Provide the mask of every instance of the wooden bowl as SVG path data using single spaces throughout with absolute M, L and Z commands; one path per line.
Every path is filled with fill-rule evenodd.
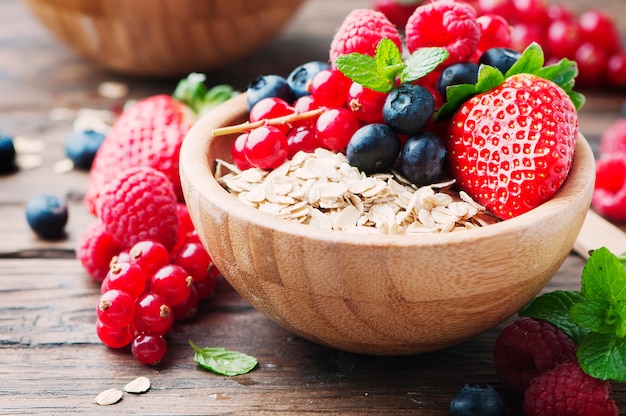
M 216 158 L 230 160 L 230 147 L 235 137 L 210 137 L 214 128 L 240 123 L 246 120 L 245 98 L 242 94 L 223 104 L 197 122 L 184 140 L 180 155 L 180 172 L 185 198 L 196 229 L 218 268 L 235 289 L 257 309 L 271 320 L 295 334 L 320 344 L 351 352 L 381 355 L 401 355 L 433 351 L 464 341 L 506 320 L 538 294 L 560 267 L 572 248 L 589 207 L 594 184 L 595 170 L 594 157 L 585 137 L 578 137 L 571 174 L 556 196 L 536 209 L 515 218 L 481 228 L 454 233 L 411 236 L 382 236 L 323 230 L 277 218 L 245 205 L 219 185 L 212 175 Z
M 194 71 L 200 72 L 228 65 L 260 48 L 275 36 L 293 16 L 304 0 L 86 0 L 24 0 L 31 12 L 57 37 L 79 53 L 109 69 L 133 75 L 162 76 L 182 76 Z

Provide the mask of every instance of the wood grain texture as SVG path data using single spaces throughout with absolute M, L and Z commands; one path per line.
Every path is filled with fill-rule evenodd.
M 287 332 L 263 316 L 223 281 L 215 298 L 203 304 L 198 319 L 177 326 L 169 336 L 169 350 L 166 361 L 158 369 L 138 365 L 127 351 L 110 351 L 96 339 L 94 323 L 98 289 L 84 273 L 73 252 L 82 230 L 92 220 L 80 198 L 86 189 L 87 177 L 85 172 L 58 173 L 53 167 L 63 158 L 63 141 L 71 126 L 71 120 L 52 120 L 50 111 L 60 108 L 75 110 L 82 108 L 108 109 L 122 105 L 124 100 L 173 91 L 177 78 L 144 78 L 121 75 L 82 57 L 52 36 L 19 0 L 0 0 L 0 132 L 45 143 L 41 166 L 0 177 L 0 415 L 83 415 L 108 414 L 145 415 L 447 415 L 450 398 L 466 383 L 491 384 L 506 397 L 507 415 L 521 415 L 520 399 L 503 388 L 493 371 L 491 349 L 502 324 L 454 347 L 437 352 L 401 357 L 379 357 L 348 353 L 317 345 Z M 309 60 L 326 59 L 332 35 L 350 9 L 369 6 L 369 0 L 308 0 L 281 34 L 263 48 L 234 65 L 208 72 L 210 83 L 229 83 L 242 91 L 252 77 L 265 73 L 276 73 L 286 76 L 293 67 Z M 24 203 L 39 192 L 53 192 L 70 196 L 70 219 L 65 239 L 48 243 L 37 238 L 29 231 L 24 215 Z M 213 345 L 236 349 L 259 357 L 259 367 L 245 376 L 229 378 L 214 375 L 197 368 L 186 342 L 190 338 L 200 345 Z M 602 131 L 620 116 L 620 109 L 626 95 L 623 91 L 586 92 L 587 102 L 580 113 L 580 127 L 595 151 Z M 141 396 L 127 396 L 114 407 L 99 407 L 92 403 L 96 395 L 107 388 L 120 387 L 141 374 L 150 377 L 154 389 Z M 572 252 L 545 289 L 578 290 L 584 259 Z M 106 80 L 128 84 L 130 95 L 122 99 L 110 99 L 97 94 L 98 85 Z M 593 4 L 612 13 L 626 36 L 626 1 L 599 0 Z M 626 385 L 614 383 L 613 395 L 623 413 L 626 408 Z M 590 6 L 585 0 L 566 0 L 581 10 Z

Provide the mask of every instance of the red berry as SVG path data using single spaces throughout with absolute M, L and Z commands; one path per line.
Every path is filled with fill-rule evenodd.
M 596 179 L 594 191 L 592 199 L 592 206 L 599 214 L 611 220 L 619 222 L 626 221 L 626 162 L 625 153 L 616 153 L 614 154 L 606 154 L 596 161 Z
M 218 279 L 221 275 L 219 271 L 215 265 L 211 264 L 208 271 L 208 277 L 205 279 L 194 283 L 194 287 L 200 300 L 205 299 L 211 296 L 215 293 L 216 284 Z
M 345 104 L 347 93 L 352 83 L 351 80 L 344 75 L 339 71 L 335 69 L 331 69 L 321 71 L 316 75 L 311 82 L 311 95 L 319 107 L 339 107 Z
M 159 335 L 147 334 L 140 334 L 132 340 L 131 349 L 132 353 L 136 360 L 143 364 L 150 365 L 158 365 L 166 354 L 167 350 L 167 344 L 163 337 Z
M 548 16 L 549 21 L 564 20 L 571 21 L 577 19 L 577 17 L 573 10 L 568 6 L 564 4 L 560 3 L 551 3 L 546 6 L 546 12 Z
M 549 25 L 546 36 L 546 52 L 556 58 L 566 58 L 573 59 L 578 48 L 582 42 L 582 32 L 578 23 L 576 20 L 556 20 Z
M 516 22 L 537 24 L 543 26 L 547 24 L 549 20 L 545 4 L 545 0 L 512 0 L 514 11 L 513 9 L 514 17 L 511 19 Z
M 477 0 L 477 8 L 481 14 L 494 14 L 499 15 L 503 17 L 509 21 L 515 17 L 515 10 L 513 2 L 510 0 Z
M 252 167 L 251 163 L 246 158 L 244 150 L 245 148 L 245 143 L 248 137 L 248 133 L 241 133 L 235 140 L 231 148 L 231 156 L 234 164 L 242 171 L 248 169 Z
M 183 320 L 190 319 L 196 316 L 198 309 L 199 301 L 199 297 L 197 291 L 195 287 L 196 283 L 194 283 L 194 286 L 192 286 L 190 294 L 187 299 L 183 302 L 177 305 L 173 305 L 171 308 L 174 316 L 174 320 Z
M 287 159 L 288 149 L 288 145 L 287 138 L 284 132 L 277 128 L 272 126 L 261 126 L 251 131 L 245 141 L 243 152 L 250 164 L 261 169 L 273 169 L 281 165 Z
M 296 111 L 285 100 L 274 97 L 269 97 L 261 100 L 254 105 L 250 111 L 249 116 L 249 121 L 254 122 L 290 115 Z M 286 134 L 291 128 L 290 124 L 287 123 L 275 126 Z
M 517 23 L 513 25 L 512 24 L 510 46 L 511 48 L 520 52 L 526 49 L 531 43 L 536 42 L 541 45 L 546 45 L 544 25 L 529 23 Z
M 114 289 L 106 292 L 100 296 L 96 310 L 98 319 L 103 325 L 120 328 L 126 326 L 132 322 L 134 315 L 134 307 L 135 299 L 125 292 Z
M 477 49 L 481 51 L 485 51 L 491 48 L 498 47 L 509 47 L 510 43 L 510 35 L 511 29 L 508 21 L 500 15 L 488 14 L 478 16 L 476 20 L 480 28 L 480 40 Z
M 189 213 L 189 211 L 185 203 L 177 203 L 177 214 L 179 221 L 179 227 L 182 231 L 186 233 L 193 232 L 195 229 Z
M 527 416 L 558 416 L 562 415 L 581 416 L 616 416 L 620 413 L 615 402 L 610 399 L 611 393 L 610 382 L 597 379 L 585 373 L 575 360 L 562 363 L 540 375 L 529 387 L 524 394 L 523 412 Z
M 294 109 L 299 113 L 302 113 L 319 108 L 319 106 L 316 102 L 312 95 L 306 95 L 297 99 L 293 104 Z
M 159 269 L 169 263 L 169 252 L 163 245 L 155 241 L 149 240 L 145 240 L 137 243 L 128 251 L 132 262 L 138 265 L 142 270 L 146 279 L 150 279 L 153 274 Z
M 288 158 L 291 159 L 297 152 L 301 151 L 309 153 L 312 152 L 320 146 L 315 133 L 314 128 L 306 126 L 301 127 L 295 128 L 287 135 L 287 138 L 289 149 Z
M 152 277 L 151 286 L 151 291 L 155 294 L 160 296 L 170 305 L 175 305 L 184 302 L 189 295 L 193 281 L 193 277 L 182 267 L 176 264 L 168 264 L 155 272 Z
M 186 242 L 172 259 L 171 263 L 182 267 L 192 278 L 194 282 L 206 279 L 208 275 L 208 269 L 212 262 L 207 250 L 199 242 Z
M 617 120 L 606 129 L 601 136 L 599 148 L 600 156 L 606 156 L 614 154 L 622 153 L 626 154 L 626 118 L 622 118 Z
M 329 109 L 320 115 L 316 124 L 316 134 L 321 146 L 332 151 L 344 151 L 353 134 L 358 130 L 360 126 L 358 121 L 351 111 L 342 107 Z
M 387 94 L 375 91 L 364 87 L 359 83 L 353 82 L 350 87 L 347 96 L 347 107 L 356 117 L 358 119 L 365 122 L 373 123 L 377 122 L 382 123 L 384 122 L 382 111 Z
M 531 318 L 521 318 L 502 330 L 495 342 L 494 349 L 494 364 L 496 373 L 503 384 L 512 390 L 521 393 L 525 390 L 536 377 L 560 363 L 570 359 L 575 359 L 576 345 L 567 335 L 549 323 Z
M 575 54 L 574 59 L 577 63 L 579 71 L 577 82 L 587 87 L 599 87 L 606 81 L 605 78 L 606 70 L 609 56 L 604 49 L 593 43 L 589 42 L 586 42 L 580 45 Z
M 174 317 L 170 306 L 164 298 L 154 293 L 146 293 L 138 298 L 135 305 L 135 313 L 134 320 L 135 328 L 137 333 L 148 333 L 161 335 L 165 335 L 170 329 L 173 323 Z
M 121 327 L 108 327 L 98 320 L 96 326 L 96 331 L 99 338 L 103 344 L 111 348 L 123 348 L 132 342 L 134 330 L 131 324 Z
M 110 234 L 106 232 L 105 226 L 99 221 L 94 221 L 89 225 L 81 236 L 76 250 L 76 254 L 82 265 L 94 281 L 101 282 L 104 280 L 109 270 L 109 267 L 112 259 L 121 249 Z
M 612 55 L 609 59 L 607 65 L 607 77 L 609 85 L 620 88 L 626 88 L 626 50 L 623 50 Z
M 115 289 L 123 291 L 130 295 L 133 298 L 137 298 L 144 290 L 146 283 L 146 277 L 141 267 L 137 264 L 129 262 L 119 262 L 119 261 L 112 264 L 106 278 L 103 282 L 101 288 L 102 293 Z
M 595 9 L 590 9 L 582 13 L 579 17 L 579 22 L 584 39 L 600 48 L 610 55 L 620 50 L 621 46 L 620 35 L 612 18 L 602 11 Z
M 405 26 L 408 20 L 418 5 L 417 1 L 407 3 L 396 0 L 375 0 L 372 8 L 384 14 L 391 23 L 400 28 Z

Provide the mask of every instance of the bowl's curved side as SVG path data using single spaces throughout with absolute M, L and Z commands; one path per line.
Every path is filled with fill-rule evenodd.
M 182 76 L 195 71 L 203 71 L 228 65 L 248 55 L 266 43 L 278 33 L 292 17 L 304 0 L 265 1 L 227 0 L 178 0 L 174 2 L 167 0 L 152 0 L 149 8 L 144 0 L 24 0 L 29 9 L 50 32 L 77 52 L 107 68 L 129 74 L 155 76 Z
M 585 138 L 579 137 L 571 176 L 556 197 L 530 213 L 482 229 L 444 235 L 416 236 L 355 236 L 345 232 L 325 232 L 269 216 L 239 202 L 214 180 L 211 170 L 215 157 L 227 158 L 232 138 L 210 138 L 210 129 L 246 120 L 244 99 L 241 95 L 199 121 L 191 130 L 181 149 L 181 178 L 189 210 L 200 235 L 218 267 L 237 291 L 269 318 L 292 332 L 319 343 L 354 352 L 380 354 L 406 354 L 430 351 L 460 342 L 501 322 L 516 312 L 543 288 L 561 265 L 574 243 L 590 203 L 594 176 L 593 155 Z

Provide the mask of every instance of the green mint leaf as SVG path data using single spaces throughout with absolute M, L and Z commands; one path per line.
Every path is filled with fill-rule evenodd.
M 606 248 L 602 247 L 592 252 L 584 267 L 582 275 L 582 287 L 581 291 L 584 297 L 590 301 L 601 301 L 609 302 L 614 305 L 621 301 L 626 301 L 626 270 L 618 257 L 613 254 Z
M 215 86 L 207 90 L 206 85 L 206 75 L 199 73 L 190 73 L 188 76 L 180 80 L 172 94 L 174 98 L 188 106 L 197 114 L 202 114 L 221 103 L 233 97 L 237 92 L 231 86 L 223 84 Z
M 504 75 L 505 79 L 513 75 L 522 73 L 537 74 L 542 68 L 544 64 L 544 53 L 539 43 L 533 42 L 523 51 L 520 57 L 510 69 Z
M 617 315 L 615 309 L 608 302 L 590 301 L 586 301 L 577 304 L 572 307 L 570 311 L 570 315 L 573 321 L 578 325 L 593 332 L 608 334 L 615 334 L 619 322 L 616 322 Z
M 356 53 L 350 53 L 338 57 L 335 62 L 338 70 L 353 81 L 358 83 L 365 87 L 375 91 L 385 93 L 391 91 L 395 85 L 395 78 L 390 78 L 379 72 L 375 58 L 364 54 Z
M 585 372 L 593 377 L 603 380 L 614 380 L 620 382 L 626 382 L 626 338 L 622 337 L 616 337 L 610 334 L 604 334 L 590 333 L 579 346 L 577 350 L 577 356 L 580 366 Z
M 202 111 L 205 112 L 214 107 L 229 99 L 234 97 L 238 93 L 232 86 L 225 84 L 221 84 L 213 87 L 208 90 L 204 98 L 202 106 Z
M 519 315 L 538 319 L 548 322 L 558 328 L 570 337 L 575 343 L 579 344 L 589 331 L 587 329 L 579 327 L 570 316 L 570 309 L 577 304 L 586 300 L 578 291 L 569 291 L 555 290 L 541 295 L 532 300 L 523 310 L 519 312 Z
M 255 368 L 258 363 L 256 358 L 240 352 L 228 350 L 224 348 L 214 347 L 208 347 L 200 348 L 194 344 L 190 339 L 189 343 L 195 352 L 194 360 L 202 367 L 217 374 L 228 376 L 233 376 L 245 374 Z
M 400 75 L 400 79 L 402 83 L 407 83 L 412 82 L 432 72 L 435 68 L 449 57 L 449 53 L 446 49 L 438 47 L 427 47 L 416 50 L 406 61 L 406 66 Z
M 394 81 L 397 76 L 405 67 L 402 56 L 402 54 L 395 43 L 389 39 L 383 37 L 377 46 L 375 54 L 375 61 L 378 72 L 385 78 Z

